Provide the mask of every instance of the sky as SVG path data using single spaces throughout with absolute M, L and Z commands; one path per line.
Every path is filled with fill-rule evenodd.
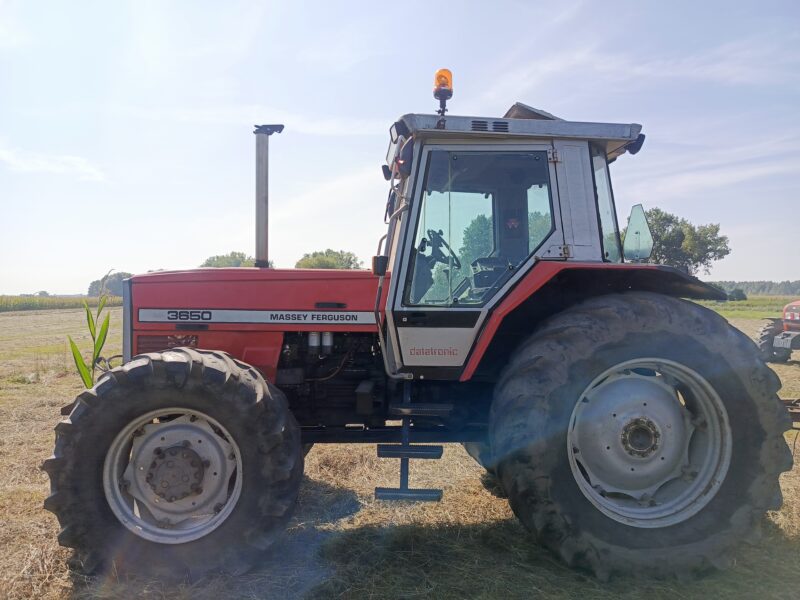
M 110 269 L 137 273 L 160 268 L 193 268 L 212 255 L 254 249 L 254 123 L 284 123 L 286 130 L 270 139 L 270 255 L 278 267 L 291 267 L 304 253 L 327 248 L 352 250 L 368 264 L 385 229 L 382 218 L 388 187 L 381 174 L 391 122 L 404 113 L 435 111 L 431 90 L 434 71 L 444 66 L 453 70 L 455 94 L 449 105 L 451 114 L 500 116 L 517 100 L 571 120 L 641 123 L 648 139 L 639 155 L 622 157 L 611 166 L 618 212 L 623 223 L 633 203 L 659 207 L 696 223 L 719 222 L 734 251 L 703 278 L 718 280 L 800 279 L 797 257 L 800 156 L 800 2 L 542 2 L 385 2 L 145 1 L 0 1 L 0 293 L 80 293 Z

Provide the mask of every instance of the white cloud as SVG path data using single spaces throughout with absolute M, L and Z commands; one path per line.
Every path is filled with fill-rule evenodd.
M 47 173 L 69 175 L 83 181 L 101 182 L 106 180 L 104 172 L 97 166 L 87 159 L 79 156 L 69 155 L 50 155 L 22 150 L 8 146 L 0 141 L 0 162 L 12 171 L 30 173 Z
M 626 195 L 634 197 L 647 198 L 648 204 L 655 205 L 665 201 L 674 201 L 681 198 L 696 199 L 699 194 L 711 189 L 721 189 L 749 181 L 773 176 L 800 173 L 800 159 L 790 158 L 779 161 L 772 161 L 761 164 L 727 164 L 690 171 L 676 171 L 642 177 L 641 172 L 635 175 L 636 183 L 627 183 Z
M 667 80 L 754 86 L 775 84 L 796 86 L 800 84 L 800 57 L 798 36 L 782 39 L 755 37 L 723 44 L 698 53 L 652 55 L 648 56 L 606 52 L 598 42 L 566 50 L 558 43 L 550 54 L 542 54 L 538 49 L 536 60 L 521 61 L 523 65 L 508 68 L 489 86 L 482 99 L 482 103 L 496 104 L 500 100 L 525 96 L 532 90 L 542 89 L 547 81 L 567 73 L 572 80 L 584 78 L 586 84 L 601 85 L 609 89 L 622 85 L 629 86 Z M 526 44 L 513 50 L 504 63 L 514 65 L 520 64 L 518 57 L 531 54 L 536 48 Z

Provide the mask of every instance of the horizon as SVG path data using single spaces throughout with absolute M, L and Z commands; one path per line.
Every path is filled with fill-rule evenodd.
M 700 278 L 710 281 L 795 281 L 800 273 L 792 254 L 779 248 L 798 236 L 791 209 L 800 161 L 800 6 L 788 1 L 741 7 L 719 2 L 644 6 L 628 0 L 612 11 L 593 3 L 500 2 L 492 11 L 515 18 L 502 20 L 503 37 L 485 28 L 489 13 L 481 2 L 467 2 L 459 11 L 407 1 L 404 12 L 427 15 L 411 31 L 398 30 L 396 11 L 368 3 L 340 7 L 321 2 L 300 7 L 241 0 L 224 5 L 192 3 L 37 4 L 0 0 L 0 294 L 15 295 L 45 290 L 54 295 L 85 294 L 89 284 L 111 269 L 139 274 L 150 270 L 195 268 L 210 256 L 239 251 L 254 255 L 254 123 L 281 122 L 287 129 L 270 140 L 270 257 L 279 269 L 291 267 L 303 254 L 326 249 L 353 251 L 366 266 L 385 228 L 382 217 L 388 186 L 381 174 L 391 122 L 404 113 L 436 111 L 430 85 L 437 67 L 453 70 L 455 94 L 449 105 L 453 115 L 500 116 L 517 100 L 575 121 L 642 123 L 647 139 L 640 154 L 622 157 L 610 167 L 621 227 L 634 203 L 660 208 L 697 224 L 720 223 L 733 252 Z

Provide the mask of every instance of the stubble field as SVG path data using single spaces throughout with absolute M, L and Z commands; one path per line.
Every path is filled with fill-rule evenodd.
M 733 569 L 688 582 L 617 578 L 606 584 L 567 568 L 531 541 L 502 498 L 496 497 L 481 484 L 482 471 L 457 444 L 446 446 L 443 460 L 412 466 L 412 482 L 419 487 L 444 487 L 444 500 L 438 504 L 390 504 L 373 501 L 374 486 L 397 484 L 397 461 L 377 459 L 374 446 L 317 445 L 308 456 L 300 501 L 290 528 L 259 570 L 238 578 L 217 577 L 192 585 L 168 586 L 149 580 L 85 579 L 71 574 L 66 565 L 70 552 L 56 544 L 58 528 L 56 518 L 41 507 L 48 490 L 47 476 L 38 467 L 52 451 L 53 428 L 60 418 L 59 411 L 82 388 L 63 340 L 86 329 L 81 309 L 0 313 L 0 597 L 5 598 L 364 598 L 608 598 L 741 597 L 796 598 L 800 589 L 800 465 L 781 477 L 785 506 L 765 518 L 763 539 L 740 549 Z M 772 367 L 783 381 L 782 397 L 800 398 L 800 354 L 792 362 Z M 114 307 L 106 355 L 119 353 L 121 310 Z M 751 336 L 757 331 L 759 320 L 732 317 L 731 322 Z M 786 435 L 792 445 L 796 431 Z

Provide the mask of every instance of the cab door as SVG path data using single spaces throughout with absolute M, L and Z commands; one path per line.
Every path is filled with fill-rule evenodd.
M 538 258 L 558 257 L 564 243 L 553 164 L 549 161 L 551 144 L 529 144 L 431 145 L 423 148 L 410 209 L 402 235 L 403 244 L 392 280 L 387 324 L 393 358 L 399 370 L 434 379 L 454 379 L 459 376 L 482 325 L 492 308 Z

